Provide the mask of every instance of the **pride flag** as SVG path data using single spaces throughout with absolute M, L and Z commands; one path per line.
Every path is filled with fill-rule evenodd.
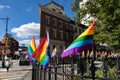
M 41 42 L 36 50 L 32 56 L 39 62 L 40 62 L 41 66 L 42 64 L 44 68 L 47 64 L 49 60 L 49 56 L 47 54 L 47 48 L 49 44 L 49 36 L 47 31 L 47 35 L 45 35 L 41 41 Z
M 62 59 L 64 57 L 70 56 L 68 55 L 76 54 L 83 51 L 84 50 L 85 50 L 89 49 L 93 47 L 93 42 L 94 44 L 93 40 L 94 30 L 94 23 L 95 22 L 91 23 L 90 27 L 89 27 L 81 34 L 72 42 L 73 43 L 69 45 L 71 46 L 67 46 L 69 47 L 65 50 L 64 51 L 61 55 Z
M 36 60 L 32 57 L 33 52 L 34 53 L 36 49 L 36 47 L 35 38 L 33 37 L 28 47 L 28 51 L 27 52 L 28 57 L 32 63 L 33 62 Z
M 56 51 L 56 47 L 55 47 L 52 52 L 51 57 L 52 58 L 56 55 L 57 49 Z

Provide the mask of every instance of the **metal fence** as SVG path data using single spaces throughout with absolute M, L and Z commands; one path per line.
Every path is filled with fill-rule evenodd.
M 99 75 L 97 73 L 93 74 L 94 72 L 89 69 L 90 65 L 90 58 L 86 58 L 76 57 L 74 56 L 69 58 L 59 59 L 55 58 L 50 61 L 48 68 L 46 68 L 46 69 L 41 66 L 38 62 L 33 63 L 32 68 L 32 80 L 117 80 L 117 79 L 119 80 L 120 76 L 120 61 L 119 57 L 111 58 L 103 58 L 101 59 L 102 63 L 102 66 L 101 67 L 97 67 L 98 68 L 94 71 L 100 70 L 98 71 L 102 72 L 103 77 L 102 75 L 102 77 L 98 76 L 95 75 Z M 111 68 L 114 68 L 115 70 L 115 74 L 113 73 L 115 76 L 112 78 L 111 79 L 108 75 L 109 71 L 111 71 Z M 94 65 L 96 66 L 96 64 Z

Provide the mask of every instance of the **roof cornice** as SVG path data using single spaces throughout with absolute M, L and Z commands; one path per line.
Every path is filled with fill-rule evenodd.
M 70 17 L 69 19 L 68 17 L 61 14 L 57 13 L 54 11 L 53 11 L 50 9 L 39 4 L 40 14 L 41 12 L 42 11 L 55 16 L 64 20 L 69 21 L 70 21 Z

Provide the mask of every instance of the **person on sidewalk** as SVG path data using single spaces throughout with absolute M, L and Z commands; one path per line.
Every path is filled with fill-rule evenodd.
M 10 62 L 10 60 L 8 58 L 5 62 L 5 67 L 6 65 L 7 72 L 9 72 Z

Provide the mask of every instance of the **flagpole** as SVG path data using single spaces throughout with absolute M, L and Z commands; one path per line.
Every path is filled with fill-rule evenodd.
M 95 51 L 96 49 L 94 37 L 94 34 L 93 36 L 93 61 L 95 61 L 96 57 Z M 94 18 L 92 23 L 94 23 L 94 26 L 95 24 L 96 18 Z M 94 28 L 95 31 L 95 26 Z
M 94 62 L 96 59 L 96 55 L 95 51 L 96 49 L 95 42 L 94 40 L 93 49 L 93 58 Z

